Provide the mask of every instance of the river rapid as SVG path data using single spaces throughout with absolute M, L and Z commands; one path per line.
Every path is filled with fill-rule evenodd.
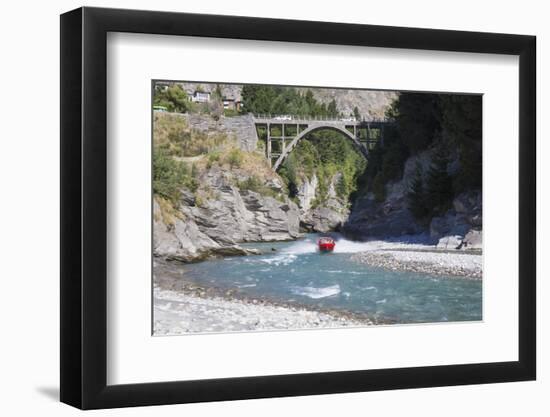
M 396 271 L 373 267 L 350 260 L 353 254 L 373 249 L 372 243 L 352 242 L 338 235 L 334 253 L 320 254 L 316 248 L 317 235 L 310 234 L 296 241 L 271 243 L 250 243 L 243 246 L 260 250 L 262 255 L 216 259 L 182 266 L 185 277 L 201 286 L 225 289 L 237 289 L 239 294 L 247 298 L 259 298 L 279 303 L 305 305 L 312 309 L 340 310 L 370 316 L 379 322 L 404 323 L 415 323 L 461 321 L 476 321 L 482 319 L 482 281 L 448 276 Z

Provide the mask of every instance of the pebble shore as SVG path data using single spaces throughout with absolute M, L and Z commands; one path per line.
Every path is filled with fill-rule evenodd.
M 457 252 L 459 251 L 448 252 L 424 249 L 419 251 L 418 247 L 416 250 L 406 249 L 383 249 L 361 252 L 353 255 L 351 259 L 358 262 L 372 266 L 397 271 L 417 272 L 427 274 L 452 276 L 473 279 L 482 279 L 483 259 L 481 253 Z
M 213 287 L 205 287 L 187 279 L 180 266 L 176 263 L 155 259 L 154 264 L 153 308 L 154 312 L 153 335 L 175 335 L 199 333 L 219 333 L 253 331 L 296 330 L 366 326 L 378 324 L 363 315 L 331 310 L 323 311 L 312 309 L 306 306 L 285 304 L 259 298 L 244 298 L 235 288 L 230 290 Z
M 204 298 L 178 291 L 164 290 L 155 285 L 154 292 L 154 335 L 178 335 L 194 333 L 219 333 L 251 331 L 296 330 L 330 328 L 340 328 L 354 326 L 365 326 L 372 325 L 372 321 L 355 319 L 344 315 L 338 315 L 298 308 L 273 305 L 265 303 L 235 299 L 231 300 L 218 297 L 210 298 Z

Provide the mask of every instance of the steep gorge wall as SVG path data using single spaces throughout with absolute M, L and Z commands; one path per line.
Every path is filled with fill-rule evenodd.
M 342 227 L 342 231 L 352 237 L 360 239 L 377 238 L 395 238 L 407 235 L 417 235 L 422 234 L 440 249 L 482 249 L 482 196 L 480 190 L 472 190 L 461 193 L 454 198 L 450 209 L 442 216 L 433 217 L 428 223 L 419 222 L 412 214 L 409 209 L 407 196 L 410 180 L 414 177 L 417 164 L 426 172 L 431 163 L 432 151 L 428 150 L 407 158 L 401 179 L 386 184 L 386 199 L 382 202 L 376 201 L 374 194 L 370 192 L 360 196 L 356 199 L 346 222 Z M 456 160 L 450 163 L 448 168 L 449 174 L 459 168 Z

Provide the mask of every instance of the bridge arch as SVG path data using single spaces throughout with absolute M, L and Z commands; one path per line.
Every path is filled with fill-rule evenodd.
M 286 146 L 281 154 L 277 159 L 272 168 L 277 171 L 292 151 L 302 139 L 311 133 L 320 130 L 332 130 L 343 134 L 346 138 L 350 139 L 360 154 L 366 159 L 368 158 L 368 148 L 361 143 L 355 135 L 355 134 L 347 130 L 345 126 L 337 125 L 328 123 L 324 124 L 318 123 L 309 126 L 294 137 L 294 139 Z

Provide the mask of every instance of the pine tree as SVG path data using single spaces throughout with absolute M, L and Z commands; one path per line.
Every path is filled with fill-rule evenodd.
M 382 173 L 383 172 L 378 172 L 373 181 L 372 190 L 373 188 L 373 193 L 377 202 L 384 202 L 386 198 L 386 194 L 385 183 Z
M 426 195 L 421 164 L 418 161 L 416 165 L 415 175 L 412 180 L 409 186 L 409 190 L 407 194 L 409 208 L 413 215 L 417 219 L 423 219 L 428 216 L 430 211 L 427 206 Z
M 337 117 L 338 115 L 337 105 L 335 100 L 333 99 L 329 104 L 327 109 L 329 117 Z
M 428 171 L 427 176 L 426 186 L 428 207 L 431 209 L 432 215 L 443 215 L 450 207 L 453 195 L 452 179 L 447 170 L 449 160 L 446 148 L 442 144 L 436 148 L 432 158 L 432 162 Z

